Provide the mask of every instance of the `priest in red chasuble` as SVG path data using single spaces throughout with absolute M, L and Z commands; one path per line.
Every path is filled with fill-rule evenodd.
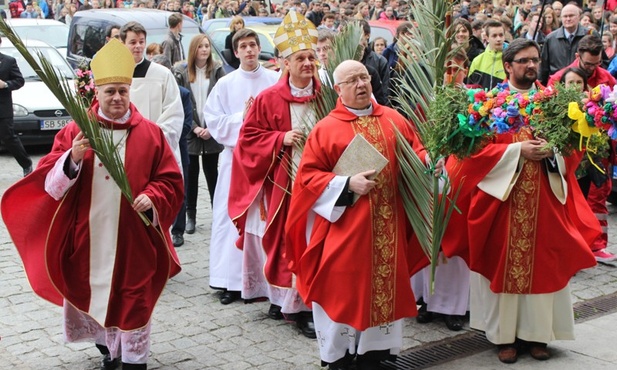
M 576 182 L 575 171 L 580 161 L 580 152 L 566 157 L 545 148 L 546 141 L 535 136 L 529 128 L 524 128 L 515 134 L 500 134 L 480 152 L 461 162 L 450 158 L 446 167 L 455 187 L 463 185 L 457 204 L 463 214 L 454 213 L 444 239 L 443 248 L 446 254 L 464 257 L 473 271 L 471 280 L 470 327 L 484 331 L 488 340 L 499 346 L 498 359 L 506 363 L 516 362 L 521 349 L 529 349 L 531 356 L 539 360 L 546 360 L 551 356 L 546 344 L 551 341 L 573 339 L 574 320 L 569 285 L 570 278 L 578 271 L 596 265 L 588 245 L 600 234 L 599 224 L 588 207 Z M 509 89 L 525 93 L 538 87 L 539 47 L 534 41 L 518 39 L 512 42 L 503 54 L 503 64 L 508 77 Z
M 51 152 L 41 159 L 35 171 L 6 191 L 2 200 L 2 217 L 23 261 L 28 278 L 35 292 L 46 300 L 64 307 L 64 334 L 67 341 L 94 341 L 103 355 L 102 368 L 113 369 L 121 365 L 123 369 L 146 369 L 150 343 L 150 321 L 153 309 L 168 279 L 180 271 L 179 262 L 170 240 L 169 230 L 183 200 L 183 182 L 180 170 L 160 128 L 143 117 L 130 102 L 129 92 L 134 66 L 132 55 L 126 47 L 116 40 L 112 40 L 97 53 L 91 64 L 96 87 L 96 97 L 90 111 L 113 139 L 123 163 L 135 201 L 129 203 L 76 124 L 72 122 L 57 134 Z M 148 227 L 137 213 L 142 212 L 152 223 Z
M 315 124 L 315 115 L 310 103 L 318 94 L 320 87 L 316 72 L 316 53 L 317 31 L 314 25 L 300 14 L 290 11 L 277 31 L 274 40 L 284 62 L 285 71 L 279 82 L 258 94 L 245 118 L 233 156 L 228 207 L 230 217 L 238 228 L 240 235 L 236 245 L 244 252 L 243 280 L 242 298 L 268 297 L 271 303 L 268 315 L 274 319 L 282 319 L 281 313 L 295 316 L 297 325 L 305 337 L 315 338 L 312 314 L 298 295 L 293 283 L 294 279 L 284 255 L 284 225 L 287 215 L 292 182 L 291 174 L 294 170 L 294 162 L 299 162 L 299 152 L 295 145 L 305 139 L 303 126 Z
M 286 248 L 292 271 L 297 274 L 297 287 L 303 299 L 312 306 L 321 358 L 332 369 L 348 369 L 356 356 L 358 369 L 378 369 L 380 362 L 399 352 L 402 345 L 402 318 L 415 316 L 417 312 L 410 282 L 411 274 L 429 263 L 417 243 L 410 243 L 413 233 L 403 207 L 403 201 L 398 191 L 399 167 L 396 155 L 396 128 L 414 145 L 420 158 L 425 159 L 426 155 L 407 121 L 394 110 L 376 103 L 371 97 L 370 74 L 360 62 L 350 60 L 339 64 L 334 73 L 334 87 L 339 96 L 336 108 L 313 128 L 308 137 L 294 184 L 286 227 L 287 233 Z M 334 174 L 335 167 L 352 141 L 359 139 L 360 134 L 387 162 L 381 171 L 364 170 L 348 176 Z M 437 165 L 439 173 L 444 164 L 441 160 Z M 361 157 L 366 153 L 357 153 L 352 159 Z

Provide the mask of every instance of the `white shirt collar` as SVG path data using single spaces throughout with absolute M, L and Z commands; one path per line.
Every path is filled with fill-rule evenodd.
M 98 111 L 98 115 L 107 120 L 113 122 L 122 124 L 126 123 L 129 119 L 131 115 L 131 111 L 129 108 L 127 111 L 121 118 L 117 119 L 113 119 L 106 116 L 102 111 L 101 107 L 99 107 Z
M 372 114 L 374 109 L 373 110 L 372 102 L 367 108 L 363 109 L 356 109 L 345 106 L 346 109 L 355 115 L 359 117 L 361 117 L 368 116 Z
M 293 85 L 291 81 L 292 80 L 289 80 L 289 84 L 291 89 L 291 92 L 292 96 L 297 97 L 301 97 L 312 96 L 313 94 L 313 82 L 312 78 L 310 82 L 306 87 L 303 88 L 299 88 Z

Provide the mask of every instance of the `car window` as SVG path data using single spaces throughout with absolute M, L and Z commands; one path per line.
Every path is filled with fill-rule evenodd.
M 40 64 L 39 53 L 54 66 L 60 75 L 66 78 L 73 79 L 74 77 L 74 72 L 64 59 L 55 48 L 45 47 L 38 48 L 32 47 L 28 47 L 29 52 Z M 34 79 L 38 78 L 36 73 L 16 48 L 13 47 L 9 48 L 4 48 L 0 49 L 4 54 L 9 55 L 15 58 L 22 75 L 26 79 Z
M 68 25 L 56 25 L 52 26 L 46 25 L 16 26 L 13 24 L 12 28 L 22 40 L 34 39 L 43 41 L 57 48 L 65 48 L 68 37 L 69 29 Z
M 225 48 L 225 42 L 226 38 L 229 33 L 229 32 L 221 30 L 217 30 L 209 34 L 210 37 L 213 44 L 216 47 L 220 50 L 224 50 Z
M 204 30 L 207 34 L 209 30 L 210 30 L 227 27 L 230 21 L 229 19 L 224 19 L 226 20 L 210 20 L 208 21 Z
M 88 28 L 88 25 L 84 23 L 85 24 L 78 24 L 74 26 L 74 31 L 69 42 L 70 53 L 76 55 L 80 56 L 84 56 L 83 49 L 83 45 L 86 32 Z M 91 58 L 92 56 L 88 57 Z
M 384 28 L 372 25 L 371 28 L 370 41 L 372 41 L 376 38 L 378 37 L 382 37 L 387 40 L 387 45 L 391 44 L 393 40 L 393 36 L 391 32 L 388 28 Z
M 274 55 L 274 47 L 270 40 L 263 34 L 259 33 L 258 32 L 259 41 L 260 39 L 260 44 L 262 51 L 268 53 L 272 54 L 273 57 Z

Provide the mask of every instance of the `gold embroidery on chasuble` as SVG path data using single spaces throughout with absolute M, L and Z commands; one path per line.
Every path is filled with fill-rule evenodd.
M 397 180 L 392 170 L 391 165 L 387 165 L 379 174 L 376 179 L 376 191 L 368 192 L 371 214 L 372 243 L 373 247 L 371 259 L 372 263 L 372 276 L 370 326 L 377 326 L 394 321 L 395 276 L 397 236 L 396 227 L 400 215 L 397 214 L 396 192 Z M 386 141 L 380 122 L 375 116 L 360 117 L 351 123 L 356 134 L 362 134 L 366 140 L 387 158 L 391 158 L 393 154 L 388 152 L 393 149 L 383 145 Z
M 517 294 L 529 294 L 532 287 L 532 274 L 534 261 L 538 211 L 540 196 L 540 176 L 542 176 L 541 162 L 524 160 L 519 178 L 510 195 L 510 206 L 508 218 L 509 224 L 507 229 L 508 235 L 504 283 L 504 293 Z M 534 138 L 528 129 L 522 129 L 514 138 L 518 142 Z

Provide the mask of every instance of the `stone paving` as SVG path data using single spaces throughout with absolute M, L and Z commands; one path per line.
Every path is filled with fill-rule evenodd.
M 316 341 L 305 338 L 293 324 L 269 319 L 266 314 L 269 305 L 265 301 L 245 305 L 239 301 L 225 307 L 219 303 L 217 293 L 208 287 L 208 258 L 211 212 L 204 181 L 201 181 L 197 231 L 192 235 L 185 235 L 186 244 L 177 250 L 184 270 L 169 282 L 154 312 L 151 355 L 149 362 L 149 369 L 181 370 L 202 369 L 320 369 Z M 0 369 L 99 369 L 100 355 L 91 343 L 66 344 L 62 338 L 61 325 L 61 309 L 34 295 L 25 277 L 22 264 L 2 222 L 0 234 Z M 572 292 L 575 302 L 617 292 L 617 266 L 600 265 L 594 268 L 579 272 L 572 280 Z M 447 330 L 441 321 L 421 325 L 408 318 L 405 325 L 404 350 L 458 334 Z M 7 153 L 0 155 L 0 194 L 19 178 L 22 170 Z M 617 209 L 611 208 L 610 225 L 617 225 Z M 617 230 L 611 228 L 609 240 L 617 241 Z M 609 250 L 617 254 L 617 247 L 612 242 Z M 34 159 L 39 160 L 45 150 L 39 150 Z

